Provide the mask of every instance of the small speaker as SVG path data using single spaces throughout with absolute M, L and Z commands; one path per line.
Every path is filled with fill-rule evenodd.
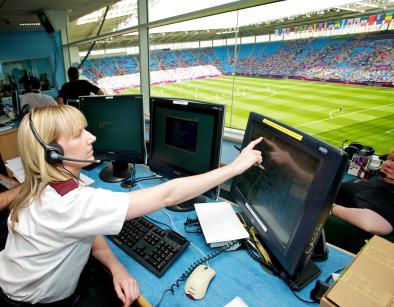
M 46 32 L 51 33 L 55 31 L 54 28 L 51 23 L 48 17 L 44 11 L 37 13 L 37 17 L 38 17 L 41 24 L 44 28 Z

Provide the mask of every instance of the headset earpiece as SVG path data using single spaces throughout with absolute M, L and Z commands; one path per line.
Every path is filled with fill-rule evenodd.
M 373 155 L 375 151 L 373 147 L 369 146 L 365 146 L 360 143 L 356 142 L 353 142 L 348 145 L 348 146 L 344 148 L 344 150 L 348 155 L 350 160 L 351 160 L 354 154 L 360 154 L 364 156 L 371 156 Z
M 57 163 L 60 161 L 59 156 L 64 156 L 64 151 L 62 147 L 58 144 L 54 143 L 49 143 L 51 144 L 46 144 L 46 146 L 44 148 L 46 161 L 52 164 Z
M 55 143 L 46 144 L 42 138 L 40 136 L 36 130 L 33 123 L 31 113 L 30 111 L 29 116 L 29 125 L 33 134 L 38 142 L 40 143 L 44 150 L 45 154 L 45 158 L 47 162 L 53 164 L 57 163 L 62 160 L 57 157 L 62 156 L 63 156 L 64 152 L 63 148 L 59 145 Z

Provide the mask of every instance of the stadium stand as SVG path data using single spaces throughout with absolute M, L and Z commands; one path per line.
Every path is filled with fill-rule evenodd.
M 376 84 L 392 86 L 394 78 L 394 35 L 339 38 L 321 38 L 263 43 L 247 44 L 236 46 L 227 46 L 179 50 L 155 50 L 150 53 L 150 71 L 154 73 L 155 77 L 151 79 L 153 84 L 173 82 L 231 74 L 264 77 L 289 78 L 367 84 Z M 124 55 L 86 60 L 83 69 L 83 75 L 109 90 L 117 90 L 139 86 L 139 61 L 137 55 Z M 103 81 L 103 78 L 110 78 L 111 82 Z M 201 68 L 207 66 L 206 70 Z

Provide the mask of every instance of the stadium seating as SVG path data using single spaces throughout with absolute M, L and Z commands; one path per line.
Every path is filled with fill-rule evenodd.
M 237 46 L 225 46 L 178 50 L 156 50 L 150 52 L 150 71 L 168 75 L 168 80 L 160 77 L 161 82 L 175 82 L 179 80 L 187 80 L 188 73 L 191 79 L 210 77 L 217 74 L 203 75 L 207 70 L 202 69 L 200 76 L 194 67 L 213 66 L 222 74 L 227 75 L 231 74 L 266 77 L 297 78 L 316 80 L 344 82 L 367 83 L 373 84 L 380 83 L 392 84 L 394 77 L 394 35 L 381 35 L 379 36 L 372 36 L 348 38 L 321 38 L 249 44 L 245 44 Z M 139 86 L 139 61 L 137 55 L 122 55 L 86 60 L 83 67 L 83 75 L 96 82 L 105 77 L 115 77 L 120 80 L 116 84 L 123 84 L 127 87 Z M 181 76 L 174 76 L 163 72 L 171 70 L 177 73 L 182 72 Z M 128 83 L 131 78 L 137 82 Z

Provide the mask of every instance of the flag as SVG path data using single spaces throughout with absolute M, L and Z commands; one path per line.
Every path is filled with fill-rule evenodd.
M 346 27 L 347 21 L 348 20 L 341 20 L 340 23 L 340 28 L 342 29 Z
M 347 22 L 347 27 L 351 27 L 353 24 L 353 19 L 348 19 Z
M 334 25 L 334 29 L 339 29 L 340 27 L 340 21 L 335 21 Z
M 312 25 L 308 25 L 307 30 L 308 32 L 312 32 L 313 30 L 313 26 Z
M 288 35 L 290 34 L 290 28 L 283 28 L 283 34 Z
M 385 23 L 390 23 L 392 21 L 393 17 L 393 12 L 387 12 L 385 15 Z
M 368 18 L 368 24 L 369 26 L 374 25 L 375 21 L 376 21 L 376 17 L 378 16 L 374 15 L 370 15 Z
M 384 18 L 384 14 L 382 13 L 383 14 L 378 14 L 376 20 L 376 25 L 381 25 L 383 22 Z
M 295 26 L 294 31 L 294 33 L 298 33 L 299 31 L 299 27 L 297 26 Z
M 275 35 L 277 36 L 281 36 L 282 34 L 282 30 L 280 27 L 279 29 L 275 29 Z
M 355 18 L 354 17 L 354 21 L 353 25 L 355 26 L 359 26 L 361 21 L 361 18 L 359 17 Z
M 368 17 L 366 16 L 362 17 L 361 16 L 360 26 L 366 26 L 368 23 Z
M 327 30 L 333 30 L 334 28 L 334 22 L 333 21 L 329 21 L 327 25 Z

